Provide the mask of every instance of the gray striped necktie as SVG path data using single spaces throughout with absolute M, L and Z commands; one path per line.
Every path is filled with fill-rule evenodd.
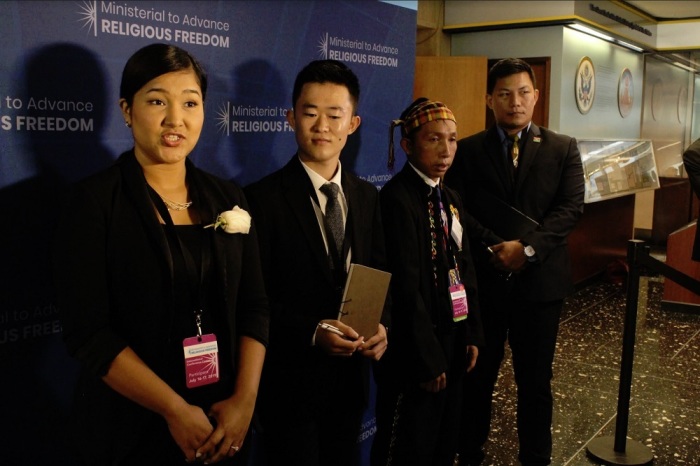
M 325 184 L 320 187 L 320 191 L 328 197 L 326 205 L 324 219 L 326 231 L 330 236 L 329 240 L 329 249 L 330 255 L 334 258 L 334 262 L 340 265 L 340 259 L 342 255 L 344 236 L 344 226 L 341 208 L 338 197 L 339 191 L 339 186 L 335 183 L 331 182 Z

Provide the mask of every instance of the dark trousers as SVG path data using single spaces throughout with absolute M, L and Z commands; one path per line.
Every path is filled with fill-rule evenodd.
M 456 344 L 454 335 L 443 336 L 442 343 L 450 368 L 446 371 L 447 382 L 445 390 L 435 393 L 429 392 L 421 388 L 417 382 L 398 382 L 401 378 L 398 374 L 388 377 L 379 377 L 377 387 L 376 414 L 377 429 L 371 452 L 371 466 L 452 466 L 456 453 L 460 422 L 462 395 L 462 384 L 466 370 L 466 345 L 461 341 Z
M 450 380 L 448 377 L 447 388 L 437 393 L 426 392 L 417 385 L 408 386 L 402 391 L 386 388 L 378 388 L 377 397 L 377 428 L 371 454 L 371 466 L 452 466 L 456 451 L 456 443 L 459 430 L 459 407 L 462 387 L 461 378 Z
M 505 342 L 508 341 L 512 353 L 514 374 L 517 387 L 517 420 L 519 444 L 519 459 L 524 466 L 547 465 L 551 462 L 552 443 L 551 426 L 552 422 L 553 400 L 551 388 L 552 368 L 556 341 L 563 300 L 551 302 L 527 302 L 511 295 L 499 296 L 489 294 L 481 296 L 481 312 L 487 346 L 481 349 L 475 369 L 465 377 L 462 422 L 460 432 L 460 456 L 468 463 L 471 458 L 474 465 L 483 457 L 482 448 L 488 437 L 490 429 L 492 396 L 504 354 Z
M 326 412 L 321 412 L 315 409 L 302 409 L 294 399 L 287 399 L 288 407 L 279 413 L 281 423 L 269 420 L 264 425 L 263 442 L 268 466 L 306 465 L 311 466 L 356 466 L 360 463 L 357 442 L 362 411 L 356 408 L 351 411 L 345 410 L 341 402 L 327 408 Z
M 263 431 L 261 435 L 268 466 L 302 465 L 307 466 L 357 466 L 359 462 L 358 438 L 365 404 L 362 390 L 357 371 L 343 370 L 349 361 L 339 360 L 328 361 L 327 376 L 310 383 L 303 373 L 297 374 L 297 378 L 283 377 L 270 377 L 262 388 L 258 406 Z

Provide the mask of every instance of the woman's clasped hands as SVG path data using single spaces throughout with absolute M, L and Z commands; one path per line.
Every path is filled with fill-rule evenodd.
M 166 418 L 171 434 L 180 448 L 185 454 L 187 462 L 200 462 L 204 464 L 213 464 L 235 455 L 242 447 L 252 418 L 254 403 L 241 400 L 235 395 L 227 399 L 213 404 L 208 417 L 201 408 L 189 404 L 178 410 L 176 415 Z

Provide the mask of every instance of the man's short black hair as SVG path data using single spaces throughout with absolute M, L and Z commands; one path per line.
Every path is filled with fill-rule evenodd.
M 536 87 L 536 81 L 533 70 L 529 64 L 521 59 L 517 58 L 507 58 L 499 61 L 492 66 L 488 73 L 487 82 L 487 94 L 492 94 L 494 90 L 497 81 L 500 79 L 523 72 L 527 72 L 532 82 L 534 90 Z
M 357 107 L 360 96 L 360 87 L 358 77 L 343 63 L 336 60 L 317 60 L 311 62 L 300 71 L 297 76 L 294 85 L 292 99 L 292 106 L 294 107 L 301 93 L 303 86 L 308 83 L 330 83 L 345 86 L 350 94 L 353 106 L 353 115 Z

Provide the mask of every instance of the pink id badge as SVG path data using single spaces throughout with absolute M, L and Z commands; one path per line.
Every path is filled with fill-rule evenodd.
M 453 321 L 458 322 L 467 318 L 468 314 L 468 304 L 466 292 L 463 284 L 459 283 L 449 287 L 449 291 L 451 296 L 453 313 Z
M 183 343 L 185 364 L 186 384 L 187 388 L 193 388 L 213 383 L 218 382 L 219 376 L 218 343 L 214 334 L 206 334 L 199 337 L 184 338 Z

